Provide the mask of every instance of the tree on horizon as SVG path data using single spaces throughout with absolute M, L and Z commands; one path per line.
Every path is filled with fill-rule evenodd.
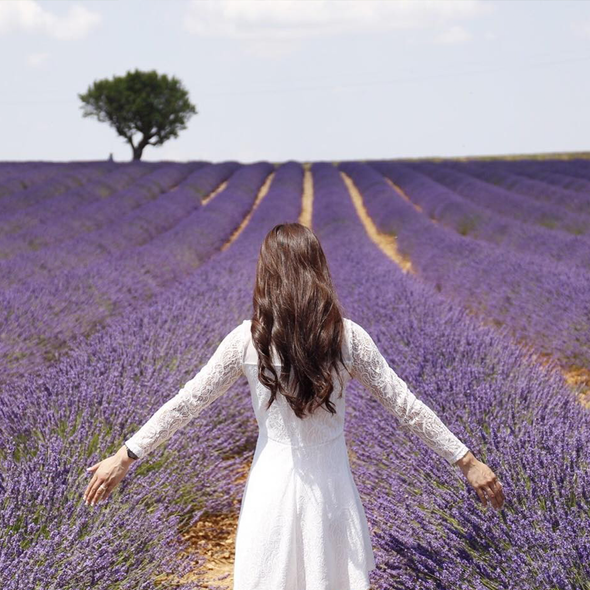
M 188 119 L 197 112 L 196 107 L 189 100 L 188 92 L 177 78 L 158 73 L 154 70 L 143 71 L 128 71 L 124 76 L 115 76 L 111 79 L 96 80 L 85 93 L 77 95 L 82 102 L 83 117 L 96 117 L 99 122 L 108 122 L 131 146 L 134 160 L 140 160 L 144 150 L 148 145 L 157 146 L 178 135 L 179 131 L 185 129 Z M 139 133 L 139 138 L 134 141 L 134 136 Z

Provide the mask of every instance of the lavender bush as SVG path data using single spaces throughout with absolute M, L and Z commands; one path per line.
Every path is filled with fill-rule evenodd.
M 107 318 L 125 313 L 128 308 L 137 306 L 142 300 L 148 300 L 160 287 L 197 268 L 225 242 L 251 207 L 259 188 L 273 168 L 269 163 L 262 162 L 244 167 L 235 173 L 223 193 L 205 207 L 200 207 L 201 197 L 179 190 L 172 192 L 167 199 L 157 199 L 150 207 L 146 216 L 141 209 L 132 211 L 123 220 L 127 227 L 114 225 L 97 234 L 75 239 L 72 243 L 63 243 L 63 254 L 55 257 L 51 275 L 31 265 L 28 279 L 4 290 L 0 295 L 0 328 L 3 334 L 0 343 L 0 358 L 4 359 L 8 375 L 16 376 L 26 369 L 41 365 L 68 346 L 70 336 L 95 330 Z M 130 247 L 116 257 L 112 255 L 120 250 L 126 239 Z M 19 258 L 13 258 L 5 263 L 19 266 Z M 72 259 L 82 261 L 79 266 L 73 267 Z M 5 275 L 12 276 L 19 272 L 6 270 Z M 57 272 L 61 263 L 66 269 L 62 272 Z
M 583 190 L 573 189 L 572 182 L 573 178 L 565 175 L 558 179 L 558 184 L 550 184 L 541 178 L 526 176 L 518 166 L 506 167 L 503 162 L 459 162 L 453 163 L 445 162 L 445 167 L 450 167 L 462 173 L 467 174 L 494 184 L 510 191 L 526 195 L 534 200 L 565 208 L 580 216 L 587 221 L 587 217 L 590 213 L 590 187 L 583 181 L 577 185 Z
M 60 235 L 67 234 L 63 227 L 66 217 L 69 224 L 75 210 L 80 216 L 80 231 L 84 231 L 84 224 L 93 221 L 92 216 L 84 212 L 88 205 L 105 200 L 114 194 L 118 199 L 107 203 L 115 209 L 119 204 L 122 191 L 144 177 L 154 170 L 153 165 L 144 166 L 144 162 L 138 162 L 133 165 L 121 166 L 94 180 L 72 189 L 49 197 L 18 211 L 4 216 L 0 221 L 0 250 L 4 259 L 20 252 L 32 251 L 44 246 L 51 241 L 50 237 L 39 230 L 43 228 L 50 233 Z
M 114 168 L 112 163 L 91 164 L 64 169 L 59 173 L 43 182 L 33 184 L 21 190 L 13 190 L 18 187 L 10 186 L 0 198 L 0 215 L 4 217 L 6 215 L 33 205 L 45 199 L 49 196 L 54 196 L 80 186 L 105 174 Z
M 0 204 L 5 196 L 11 195 L 24 190 L 34 185 L 44 183 L 48 180 L 57 178 L 61 175 L 87 168 L 90 162 L 40 162 L 28 161 L 26 162 L 6 162 L 0 163 Z M 97 162 L 94 167 L 103 168 L 106 172 L 117 168 L 113 163 Z
M 529 223 L 551 228 L 558 228 L 576 235 L 583 234 L 587 236 L 590 230 L 590 220 L 550 204 L 532 201 L 518 194 L 490 184 L 473 177 L 439 165 L 431 162 L 421 162 L 415 168 L 470 200 L 497 213 Z

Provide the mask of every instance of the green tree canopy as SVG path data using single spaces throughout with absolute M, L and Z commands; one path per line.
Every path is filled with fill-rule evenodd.
M 179 131 L 186 128 L 186 123 L 191 116 L 197 113 L 195 106 L 189 101 L 188 93 L 179 80 L 164 74 L 160 75 L 155 71 L 142 72 L 137 69 L 133 72 L 128 72 L 123 76 L 115 76 L 111 79 L 96 80 L 88 89 L 87 93 L 77 95 L 83 103 L 83 117 L 95 116 L 99 121 L 110 123 L 116 130 L 118 134 L 127 140 L 133 151 L 133 160 L 140 160 L 146 145 L 161 145 L 170 138 L 177 137 Z M 136 133 L 141 134 L 136 143 L 133 138 Z

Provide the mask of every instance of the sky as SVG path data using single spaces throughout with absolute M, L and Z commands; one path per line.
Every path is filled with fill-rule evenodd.
M 144 151 L 143 160 L 270 161 L 329 161 L 399 158 L 473 156 L 590 151 L 590 1 L 393 0 L 385 1 L 309 0 L 121 0 L 78 1 L 0 0 L 0 64 L 3 83 L 0 95 L 0 161 L 45 160 L 49 161 L 102 160 L 112 155 L 117 162 L 131 160 L 131 146 L 108 124 L 82 115 L 82 104 L 78 97 L 95 81 L 135 70 L 155 70 L 180 79 L 197 111 L 177 137 Z

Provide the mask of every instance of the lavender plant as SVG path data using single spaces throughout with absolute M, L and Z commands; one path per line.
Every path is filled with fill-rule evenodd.
M 576 235 L 582 234 L 587 235 L 590 230 L 590 221 L 584 218 L 580 219 L 576 214 L 552 205 L 528 200 L 521 195 L 487 183 L 468 175 L 462 174 L 448 167 L 442 167 L 435 163 L 427 162 L 422 162 L 415 168 L 455 191 L 471 201 L 498 213 L 512 218 L 516 218 L 528 223 L 535 224 L 545 227 L 561 229 Z

